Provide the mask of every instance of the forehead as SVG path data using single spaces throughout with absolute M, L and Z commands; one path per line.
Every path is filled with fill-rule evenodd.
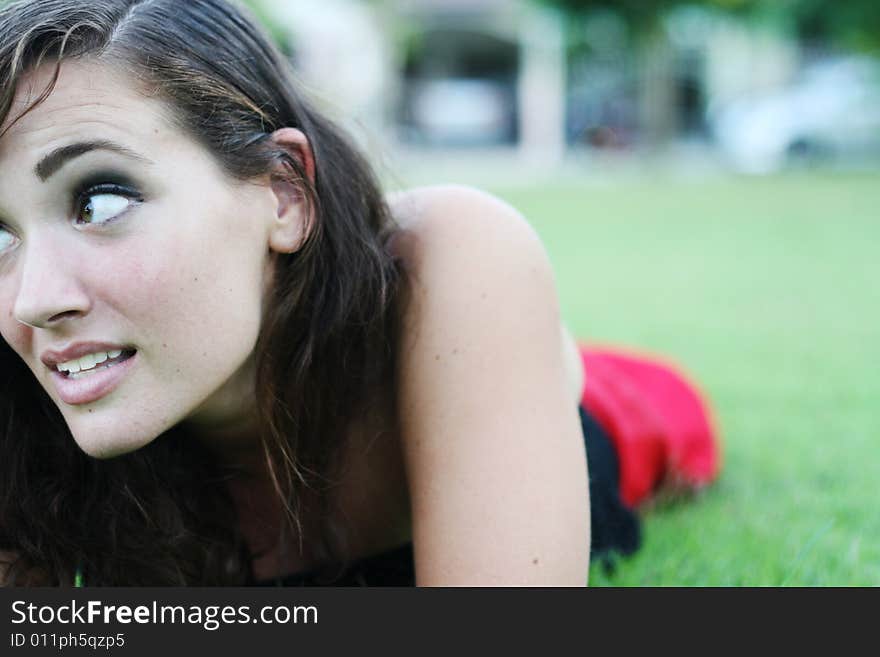
M 13 162 L 16 168 L 27 167 L 49 151 L 75 140 L 92 139 L 114 140 L 139 150 L 155 150 L 167 147 L 168 140 L 177 140 L 181 136 L 171 125 L 165 105 L 156 98 L 147 97 L 120 71 L 110 66 L 84 61 L 64 61 L 61 66 L 59 77 L 51 94 L 41 103 L 12 125 L 0 140 L 0 177 Z M 4 129 L 41 94 L 51 81 L 55 64 L 46 64 L 24 77 L 18 87 L 12 107 L 0 130 Z

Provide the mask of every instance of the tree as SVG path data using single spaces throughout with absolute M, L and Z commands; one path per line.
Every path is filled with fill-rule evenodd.
M 880 52 L 880 2 L 876 0 L 536 0 L 542 4 L 554 6 L 573 15 L 582 15 L 598 9 L 612 10 L 618 13 L 639 31 L 652 24 L 674 7 L 682 5 L 702 5 L 737 14 L 748 19 L 770 18 L 776 20 L 782 17 L 793 26 L 798 36 L 805 41 L 814 43 L 818 42 L 846 49 Z
M 806 45 L 880 53 L 880 0 L 533 0 L 541 4 L 560 9 L 576 20 L 597 11 L 611 11 L 623 18 L 629 26 L 638 76 L 637 99 L 642 140 L 648 147 L 663 144 L 675 134 L 677 112 L 675 107 L 673 54 L 662 22 L 664 17 L 677 7 L 688 5 L 700 5 L 737 16 L 747 21 L 769 23 L 781 26 Z
M 789 10 L 802 40 L 808 43 L 822 43 L 848 49 L 880 53 L 880 3 L 875 0 L 784 0 L 776 10 Z M 769 4 L 769 0 L 764 0 L 763 4 Z
M 706 5 L 733 12 L 742 12 L 758 4 L 762 0 L 538 0 L 539 3 L 556 7 L 573 15 L 581 15 L 597 10 L 609 10 L 618 13 L 630 23 L 635 29 L 640 31 L 653 25 L 666 13 L 678 5 Z M 764 0 L 770 3 L 774 0 Z M 782 0 L 783 3 L 790 0 Z
M 674 64 L 672 50 L 662 24 L 662 17 L 677 5 L 688 4 L 685 0 L 538 0 L 541 4 L 553 6 L 567 13 L 575 21 L 597 11 L 611 11 L 622 17 L 630 27 L 637 72 L 637 101 L 641 142 L 650 149 L 667 143 L 677 131 L 676 101 L 674 91 Z M 751 0 L 714 0 L 713 4 L 738 5 Z

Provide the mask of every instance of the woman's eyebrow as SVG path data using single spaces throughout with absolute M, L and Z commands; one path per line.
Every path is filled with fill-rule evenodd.
M 123 146 L 110 141 L 102 140 L 79 142 L 57 148 L 41 159 L 34 169 L 35 174 L 42 182 L 46 182 L 50 177 L 71 160 L 84 154 L 96 150 L 112 151 L 128 158 L 133 159 L 145 164 L 153 164 L 153 162 Z

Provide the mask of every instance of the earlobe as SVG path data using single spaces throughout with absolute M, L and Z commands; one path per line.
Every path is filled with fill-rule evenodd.
M 304 194 L 302 182 L 286 161 L 281 161 L 271 177 L 271 187 L 276 203 L 276 210 L 269 236 L 269 248 L 277 253 L 292 253 L 298 250 L 305 241 L 313 221 L 313 207 L 308 197 Z M 278 146 L 286 150 L 292 159 L 296 161 L 307 180 L 307 184 L 314 185 L 315 169 L 314 160 L 309 142 L 302 132 L 293 128 L 282 128 L 272 134 L 271 139 Z

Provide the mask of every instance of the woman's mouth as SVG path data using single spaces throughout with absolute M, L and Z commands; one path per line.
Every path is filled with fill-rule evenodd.
M 97 352 L 56 365 L 57 371 L 69 378 L 76 379 L 82 378 L 104 369 L 112 367 L 134 355 L 134 350 L 110 350 L 112 351 Z
M 134 365 L 137 351 L 133 349 L 98 351 L 64 362 L 58 363 L 51 376 L 59 396 L 66 404 L 77 405 L 91 403 L 107 395 L 115 389 Z

